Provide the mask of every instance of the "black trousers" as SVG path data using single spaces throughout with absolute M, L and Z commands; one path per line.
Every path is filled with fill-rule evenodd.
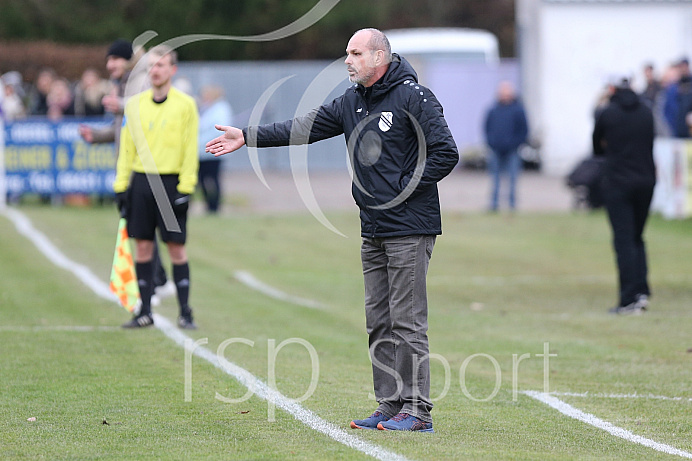
M 201 187 L 207 207 L 208 211 L 212 213 L 216 213 L 219 207 L 222 193 L 220 179 L 219 180 L 220 173 L 221 161 L 216 160 L 199 161 L 199 179 L 198 181 Z
M 613 242 L 619 275 L 619 306 L 625 306 L 635 301 L 638 295 L 650 295 L 650 290 L 647 279 L 648 270 L 645 243 L 643 239 L 643 233 L 648 216 L 653 193 L 653 186 L 615 185 L 605 182 L 605 199 L 607 211 L 612 230 Z

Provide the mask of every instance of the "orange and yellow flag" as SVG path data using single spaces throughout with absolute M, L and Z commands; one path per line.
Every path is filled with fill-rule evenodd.
M 110 290 L 116 295 L 119 300 L 121 305 L 130 312 L 135 312 L 141 303 L 140 296 L 132 253 L 127 228 L 127 223 L 125 218 L 121 218 L 119 224 L 112 269 L 110 281 Z

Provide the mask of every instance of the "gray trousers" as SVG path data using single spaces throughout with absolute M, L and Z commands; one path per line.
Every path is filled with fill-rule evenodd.
M 362 238 L 361 256 L 364 275 L 366 326 L 369 337 L 370 355 L 372 361 L 374 392 L 379 405 L 377 410 L 390 417 L 400 413 L 407 413 L 427 422 L 431 422 L 430 378 L 428 336 L 426 275 L 436 236 L 432 235 L 416 235 L 381 239 Z

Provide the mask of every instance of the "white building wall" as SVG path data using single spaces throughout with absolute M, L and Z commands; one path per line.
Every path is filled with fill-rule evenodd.
M 532 124 L 541 141 L 545 173 L 563 176 L 581 159 L 590 153 L 594 107 L 609 75 L 617 72 L 632 73 L 636 79 L 643 79 L 641 71 L 645 62 L 653 62 L 659 72 L 682 56 L 692 53 L 692 2 L 548 2 L 541 0 L 519 0 L 517 15 L 520 34 L 523 89 Z

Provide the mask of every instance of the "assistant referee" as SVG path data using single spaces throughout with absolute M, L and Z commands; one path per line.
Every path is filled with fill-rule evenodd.
M 151 297 L 153 293 L 153 254 L 155 229 L 159 228 L 162 240 L 168 247 L 180 310 L 177 326 L 188 329 L 196 328 L 189 303 L 190 271 L 185 247 L 187 214 L 190 196 L 194 192 L 197 181 L 199 164 L 197 152 L 198 130 L 198 111 L 193 98 L 172 87 L 171 81 L 177 70 L 177 53 L 163 44 L 148 51 L 149 76 L 152 88 L 134 96 L 128 101 L 125 109 L 114 189 L 118 207 L 128 219 L 128 233 L 136 242 L 136 271 L 142 302 L 140 312 L 130 321 L 124 324 L 123 328 L 138 328 L 150 326 L 154 323 L 151 311 Z

